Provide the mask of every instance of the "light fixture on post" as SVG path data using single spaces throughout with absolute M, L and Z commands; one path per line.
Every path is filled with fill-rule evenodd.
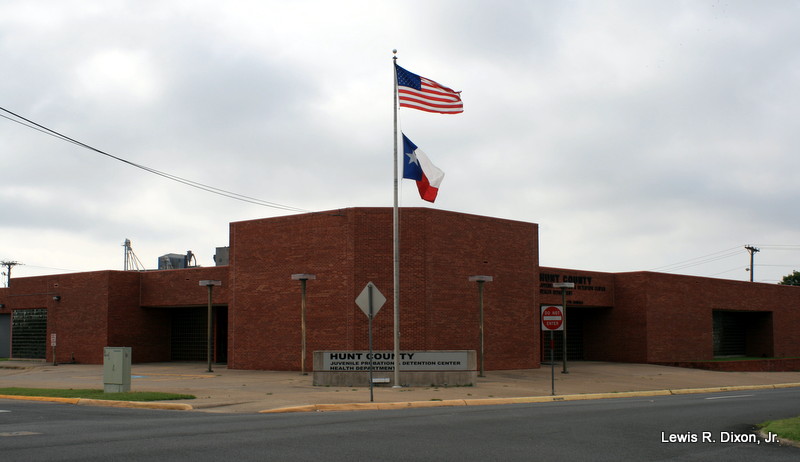
M 567 309 L 566 300 L 566 289 L 574 289 L 575 285 L 573 282 L 562 282 L 560 283 L 553 283 L 553 288 L 560 288 L 562 293 L 563 319 L 562 341 L 563 367 L 562 373 L 568 373 L 567 364 L 567 336 L 566 313 Z
M 216 280 L 202 280 L 198 282 L 200 286 L 206 286 L 208 289 L 207 321 L 207 354 L 208 372 L 213 372 L 212 367 L 212 294 L 212 290 L 214 286 L 221 286 L 223 282 Z
M 493 281 L 493 277 L 484 275 L 476 275 L 474 276 L 469 276 L 468 279 L 471 282 L 478 282 L 479 302 L 479 322 L 480 344 L 479 377 L 485 377 L 484 358 L 485 351 L 484 342 L 484 283 Z
M 306 352 L 306 284 L 308 280 L 315 280 L 317 275 L 304 273 L 291 274 L 292 280 L 299 280 L 301 283 L 301 375 L 307 375 L 305 366 Z

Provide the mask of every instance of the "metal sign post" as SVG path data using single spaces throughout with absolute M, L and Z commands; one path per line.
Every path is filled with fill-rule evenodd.
M 541 308 L 541 329 L 549 331 L 550 347 L 551 382 L 551 394 L 555 396 L 554 371 L 555 367 L 554 352 L 554 331 L 564 329 L 564 318 L 562 306 L 544 305 Z
M 555 378 L 554 370 L 555 366 L 554 365 L 554 335 L 553 330 L 550 330 L 550 354 L 551 376 L 551 395 L 555 395 L 555 389 L 554 376 Z
M 369 376 L 370 402 L 373 402 L 373 351 L 372 328 L 372 322 L 374 317 L 386 301 L 385 297 L 372 282 L 369 282 L 356 299 L 355 302 L 359 307 L 368 317 L 368 332 L 369 352 L 368 356 L 369 364 Z
M 53 366 L 57 366 L 56 355 L 56 333 L 52 333 L 51 336 L 51 342 L 53 361 Z
M 374 318 L 373 292 L 374 286 L 370 283 L 367 287 L 368 291 L 368 303 L 369 307 L 368 312 L 368 331 L 369 353 L 368 360 L 369 358 L 369 376 L 370 398 L 370 402 L 374 402 L 373 395 L 373 347 L 372 326 L 373 316 Z

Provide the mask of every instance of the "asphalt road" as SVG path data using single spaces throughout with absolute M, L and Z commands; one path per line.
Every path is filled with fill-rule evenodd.
M 230 460 L 314 460 L 337 461 L 378 460 L 435 460 L 446 461 L 485 460 L 655 460 L 798 461 L 800 448 L 770 443 L 752 433 L 754 423 L 800 415 L 800 388 L 787 389 L 517 405 L 375 411 L 284 414 L 220 414 L 124 409 L 16 401 L 0 401 L 0 453 L 4 461 L 112 460 L 117 461 L 187 460 L 192 462 Z

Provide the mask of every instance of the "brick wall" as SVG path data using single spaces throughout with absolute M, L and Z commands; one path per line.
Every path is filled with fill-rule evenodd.
M 16 309 L 47 308 L 47 361 L 53 362 L 53 351 L 50 340 L 52 334 L 56 334 L 56 362 L 70 362 L 103 364 L 103 349 L 107 346 L 131 346 L 133 362 L 166 361 L 170 359 L 170 321 L 168 308 L 149 308 L 141 306 L 205 306 L 207 302 L 207 289 L 198 285 L 200 279 L 227 279 L 227 266 L 195 269 L 147 272 L 102 271 L 12 279 L 11 287 L 1 290 L 0 301 L 4 306 L 0 312 L 9 313 Z M 215 291 L 214 302 L 223 305 L 228 301 L 225 286 Z
M 51 346 L 51 335 L 56 333 L 56 362 L 67 362 L 73 360 L 80 362 L 96 362 L 98 349 L 101 361 L 107 333 L 107 313 L 108 281 L 106 272 L 91 272 L 60 275 L 13 279 L 3 303 L 7 312 L 19 309 L 42 308 L 47 309 L 46 361 L 53 362 L 53 350 Z
M 230 304 L 231 368 L 297 370 L 300 362 L 300 283 L 289 278 L 292 273 L 315 273 L 318 279 L 308 282 L 307 363 L 315 349 L 368 349 L 368 320 L 353 301 L 370 280 L 389 299 L 373 321 L 373 345 L 375 349 L 393 349 L 392 209 L 366 208 L 235 223 L 231 224 L 231 273 L 233 292 Z M 537 257 L 537 225 L 426 209 L 401 208 L 401 349 L 479 349 L 477 284 L 468 282 L 468 275 L 488 274 L 496 278 L 485 286 L 486 369 L 538 367 L 538 332 L 534 319 L 538 296 L 530 280 L 535 277 Z
M 560 290 L 552 290 L 552 282 L 576 282 L 576 288 L 567 295 L 568 314 L 583 318 L 585 360 L 659 363 L 710 360 L 713 356 L 713 311 L 739 311 L 747 322 L 747 355 L 800 358 L 800 287 L 644 272 L 614 274 L 538 266 L 538 227 L 534 224 L 421 208 L 402 208 L 401 213 L 401 348 L 411 350 L 458 349 L 479 350 L 478 285 L 466 279 L 471 275 L 489 275 L 495 279 L 484 284 L 486 369 L 538 368 L 541 340 L 539 308 L 542 303 L 561 304 Z M 353 301 L 370 280 L 389 299 L 374 319 L 374 349 L 393 350 L 392 210 L 388 208 L 360 208 L 230 223 L 230 266 L 147 272 L 106 271 L 12 279 L 10 288 L 0 288 L 0 314 L 19 309 L 44 308 L 48 310 L 47 361 L 53 361 L 49 334 L 57 333 L 57 362 L 101 363 L 104 346 L 132 346 L 134 362 L 165 361 L 169 359 L 171 308 L 176 307 L 201 307 L 207 304 L 207 289 L 198 285 L 199 279 L 221 280 L 223 285 L 214 289 L 214 305 L 228 308 L 228 367 L 243 369 L 299 370 L 300 364 L 300 282 L 291 279 L 292 273 L 315 273 L 318 279 L 308 281 L 306 364 L 312 364 L 313 350 L 362 350 L 368 348 L 367 318 Z
M 128 272 L 128 274 L 136 274 L 141 276 L 141 286 L 136 293 L 131 293 L 137 300 L 138 305 L 149 307 L 170 307 L 203 306 L 207 305 L 207 287 L 198 285 L 200 280 L 218 280 L 222 282 L 221 286 L 215 286 L 212 292 L 214 304 L 223 304 L 227 303 L 229 285 L 228 276 L 229 266 L 223 266 L 209 267 L 141 272 Z
M 618 280 L 637 279 L 641 282 L 635 290 L 646 293 L 647 321 L 647 362 L 653 362 L 709 360 L 713 358 L 713 310 L 719 310 L 749 313 L 748 354 L 754 356 L 774 356 L 783 357 L 800 356 L 800 291 L 800 287 L 745 282 L 656 273 L 634 273 L 634 275 L 618 275 Z M 763 312 L 761 316 L 751 315 Z

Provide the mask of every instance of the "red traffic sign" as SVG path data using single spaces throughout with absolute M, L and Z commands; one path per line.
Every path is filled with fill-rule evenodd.
M 557 331 L 563 330 L 564 326 L 564 315 L 562 307 L 550 305 L 551 306 L 542 306 L 541 310 L 542 330 Z

